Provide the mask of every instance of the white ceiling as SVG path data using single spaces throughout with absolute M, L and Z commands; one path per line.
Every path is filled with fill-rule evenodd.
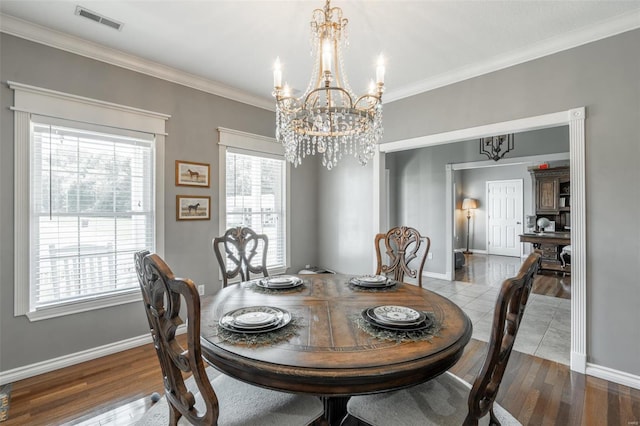
M 165 1 L 74 0 L 44 1 L 22 0 L 0 0 L 1 31 L 188 85 L 266 108 L 272 108 L 272 68 L 275 58 L 279 56 L 283 65 L 284 80 L 297 90 L 306 88 L 311 68 L 309 52 L 309 23 L 312 10 L 324 6 L 323 0 L 304 1 L 234 0 Z M 481 1 L 334 0 L 331 5 L 341 7 L 349 21 L 350 46 L 345 52 L 345 64 L 350 83 L 356 92 L 364 92 L 371 78 L 375 77 L 376 58 L 382 52 L 387 62 L 385 98 L 387 102 L 519 63 L 632 29 L 640 27 L 640 1 L 515 1 Z M 125 23 L 121 32 L 73 14 L 78 4 L 114 20 Z

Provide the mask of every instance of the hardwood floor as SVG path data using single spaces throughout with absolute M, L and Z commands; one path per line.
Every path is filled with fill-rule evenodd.
M 507 367 L 497 400 L 524 425 L 636 425 L 640 419 L 640 390 L 630 388 L 603 380 L 572 372 L 564 365 L 514 351 Z M 469 382 L 473 380 L 485 355 L 486 344 L 473 340 L 468 346 L 462 359 L 451 371 Z
M 3 425 L 109 425 L 120 426 L 133 424 L 151 405 L 149 395 L 155 391 L 162 393 L 161 373 L 153 346 L 150 344 L 14 383 L 10 404 L 9 419 Z M 640 420 L 640 390 L 571 372 L 568 367 L 561 364 L 513 351 L 497 400 L 524 425 L 637 425 Z M 461 359 L 451 371 L 469 382 L 473 381 L 486 354 L 486 343 L 472 339 Z
M 544 271 L 537 275 L 532 290 L 533 293 L 556 297 L 566 299 L 571 299 L 571 276 L 564 276 L 551 272 Z
M 515 257 L 499 256 L 490 256 L 482 254 L 475 254 L 471 255 L 465 255 L 465 264 L 462 268 L 455 270 L 455 280 L 458 281 L 495 286 L 499 286 L 503 279 L 516 274 L 523 260 Z M 567 299 L 571 299 L 571 279 L 570 275 L 565 276 L 551 272 L 545 271 L 538 274 L 534 282 L 532 293 Z
M 161 392 L 163 386 L 160 368 L 153 346 L 149 344 L 143 346 L 13 383 L 10 402 L 9 419 L 3 425 L 58 425 L 73 421 L 77 421 L 117 410 L 120 406 L 137 401 L 142 401 L 142 407 L 138 408 L 140 415 L 151 406 L 149 395 L 155 391 Z M 126 417 L 112 423 L 113 425 L 130 424 L 130 413 L 125 413 Z

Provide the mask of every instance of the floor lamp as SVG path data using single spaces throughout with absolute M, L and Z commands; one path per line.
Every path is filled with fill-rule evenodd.
M 467 211 L 467 249 L 462 253 L 467 254 L 473 254 L 469 248 L 470 228 L 471 210 L 477 208 L 477 200 L 472 198 L 464 198 L 462 205 L 462 209 Z

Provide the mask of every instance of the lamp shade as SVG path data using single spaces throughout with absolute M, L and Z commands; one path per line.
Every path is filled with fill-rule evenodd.
M 474 209 L 478 208 L 477 207 L 477 200 L 472 198 L 465 198 L 463 199 L 462 208 L 463 210 Z

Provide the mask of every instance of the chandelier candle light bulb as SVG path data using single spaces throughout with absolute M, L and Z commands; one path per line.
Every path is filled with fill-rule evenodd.
M 331 41 L 329 39 L 325 39 L 322 44 L 322 69 L 324 73 L 331 72 L 331 58 L 333 54 L 331 45 Z
M 342 48 L 347 46 L 346 29 L 348 22 L 339 7 L 331 7 L 330 0 L 326 0 L 324 8 L 313 10 L 311 24 L 312 50 L 315 59 L 310 82 L 306 91 L 299 97 L 295 98 L 291 96 L 287 87 L 282 88 L 282 69 L 278 58 L 274 66 L 274 96 L 276 100 L 276 140 L 282 143 L 285 149 L 285 158 L 295 166 L 299 165 L 306 156 L 322 154 L 322 165 L 331 170 L 344 155 L 352 155 L 363 165 L 373 158 L 383 134 L 382 119 L 382 95 L 384 91 L 385 65 L 382 55 L 378 58 L 376 70 L 376 83 L 372 83 L 367 93 L 357 97 L 349 85 L 344 68 Z
M 384 84 L 385 72 L 384 58 L 381 54 L 378 59 L 378 62 L 376 72 L 376 80 L 379 86 Z
M 369 85 L 369 89 L 368 93 L 371 95 L 375 95 L 376 91 L 376 85 L 373 80 L 371 80 Z
M 278 56 L 274 64 L 274 86 L 276 89 L 282 87 L 282 73 L 281 64 Z

